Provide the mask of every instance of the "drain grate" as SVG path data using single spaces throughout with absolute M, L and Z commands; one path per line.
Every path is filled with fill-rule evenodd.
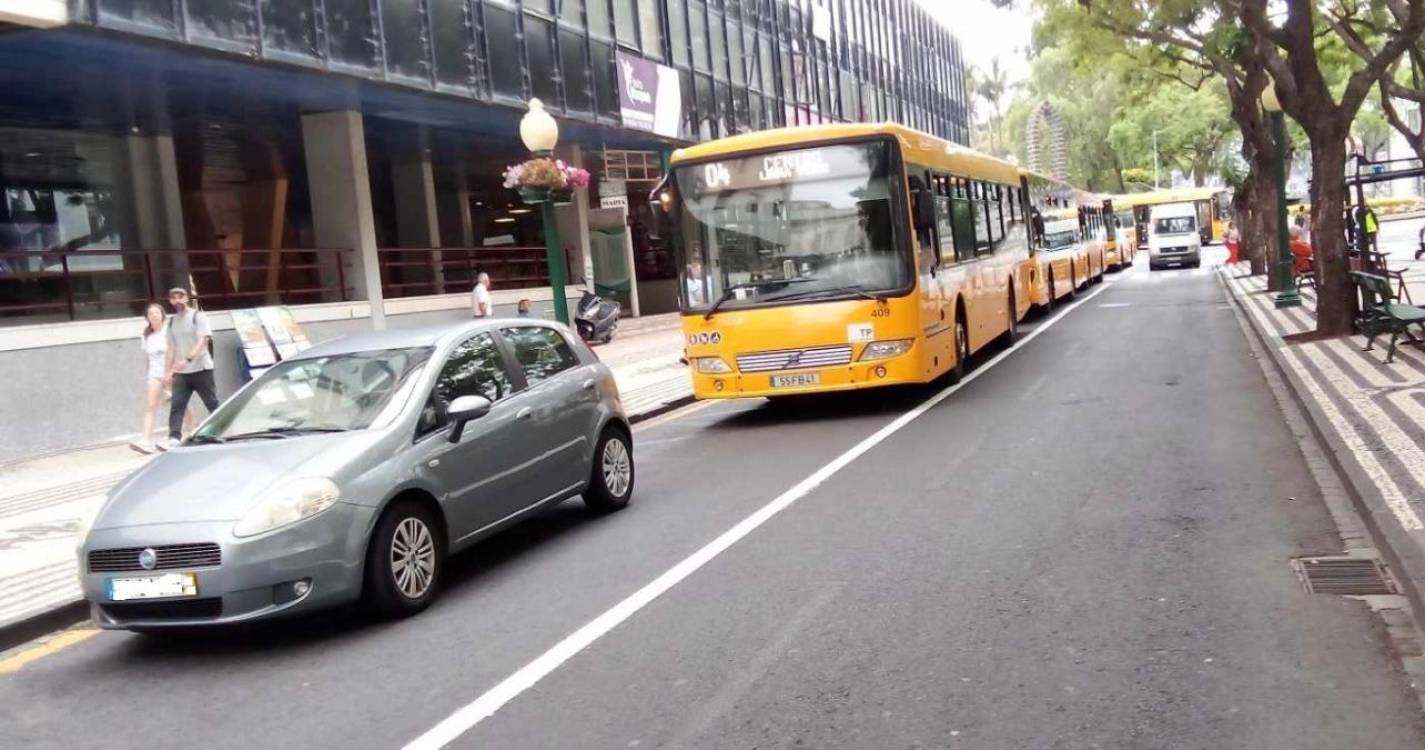
M 1309 593 L 1345 595 L 1370 595 L 1395 594 L 1396 590 L 1382 563 L 1376 559 L 1353 557 L 1311 557 L 1292 560 L 1293 568 Z

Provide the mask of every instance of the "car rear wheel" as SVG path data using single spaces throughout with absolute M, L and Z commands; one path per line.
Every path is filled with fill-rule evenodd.
M 443 571 L 445 548 L 444 539 L 434 513 L 426 506 L 414 501 L 398 501 L 388 508 L 377 525 L 368 548 L 365 576 L 365 593 L 370 605 L 381 614 L 390 617 L 405 617 L 421 611 L 430 605 L 437 594 Z
M 592 510 L 602 513 L 614 512 L 626 507 L 631 496 L 635 475 L 632 447 L 629 439 L 623 430 L 611 426 L 605 428 L 595 448 L 593 467 L 589 487 L 583 496 L 585 504 Z

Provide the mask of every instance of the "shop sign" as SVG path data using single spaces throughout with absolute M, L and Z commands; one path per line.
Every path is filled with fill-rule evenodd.
M 616 55 L 621 115 L 625 125 L 669 137 L 677 136 L 681 101 L 680 81 L 674 69 L 620 50 Z
M 626 195 L 600 195 L 600 209 L 621 208 L 626 208 L 628 204 L 628 200 Z

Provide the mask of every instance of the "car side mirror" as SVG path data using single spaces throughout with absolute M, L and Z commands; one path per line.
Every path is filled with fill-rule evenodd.
M 935 206 L 933 193 L 929 190 L 922 188 L 917 188 L 912 192 L 914 212 L 915 227 L 918 231 L 930 229 L 935 225 Z
M 449 442 L 456 443 L 460 441 L 465 424 L 473 420 L 481 418 L 488 414 L 492 406 L 491 402 L 482 396 L 472 395 L 457 397 L 451 404 L 447 412 L 448 417 L 451 427 Z

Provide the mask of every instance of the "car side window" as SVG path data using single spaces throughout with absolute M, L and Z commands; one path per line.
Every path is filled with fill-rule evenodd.
M 509 342 L 514 352 L 516 360 L 524 373 L 528 384 L 532 386 L 561 372 L 577 367 L 579 363 L 578 357 L 561 334 L 550 328 L 531 326 L 501 328 L 501 333 Z
M 514 387 L 495 339 L 491 334 L 483 333 L 471 337 L 454 348 L 444 364 L 436 381 L 433 392 L 421 416 L 420 432 L 424 433 L 444 425 L 446 412 L 451 402 L 462 396 L 477 395 L 495 402 L 511 394 Z

